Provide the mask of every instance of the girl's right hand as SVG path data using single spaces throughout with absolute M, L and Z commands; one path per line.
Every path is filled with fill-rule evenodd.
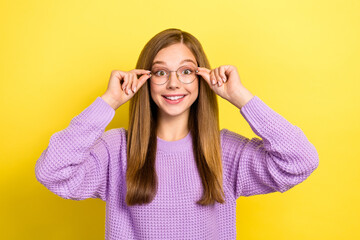
M 115 110 L 134 96 L 134 95 L 141 87 L 151 75 L 151 71 L 142 69 L 134 69 L 128 72 L 116 70 L 112 71 L 106 92 L 101 96 L 107 103 L 115 109 Z M 137 75 L 142 75 L 139 79 Z

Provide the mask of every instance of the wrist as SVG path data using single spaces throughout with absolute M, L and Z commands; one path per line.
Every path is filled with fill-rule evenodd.
M 101 95 L 101 98 L 109 105 L 115 110 L 120 107 L 121 104 L 120 104 L 116 101 L 110 96 L 105 93 L 106 94 Z
M 232 102 L 237 108 L 241 109 L 245 104 L 251 100 L 254 96 L 249 90 L 245 88 L 241 88 L 236 94 Z

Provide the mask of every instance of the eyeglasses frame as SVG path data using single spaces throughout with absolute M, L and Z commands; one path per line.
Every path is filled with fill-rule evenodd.
M 195 77 L 191 82 L 187 83 L 184 82 L 179 79 L 179 73 L 178 75 L 177 71 L 181 68 L 185 66 L 183 66 L 179 67 L 176 71 L 171 71 L 167 69 L 166 69 L 169 73 L 169 74 L 166 81 L 163 83 L 159 84 L 155 83 L 152 81 L 151 81 L 152 75 L 150 76 L 150 80 L 153 84 L 160 85 L 162 85 L 168 82 L 170 78 L 171 74 L 171 72 L 176 72 L 177 77 L 177 78 L 181 83 L 186 84 L 190 84 L 196 79 L 196 75 Z M 199 72 L 198 67 L 194 68 L 196 69 L 195 72 L 197 73 Z M 151 74 L 155 73 L 152 71 L 151 71 Z

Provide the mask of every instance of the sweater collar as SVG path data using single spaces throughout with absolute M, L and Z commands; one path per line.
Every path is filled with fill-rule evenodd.
M 191 133 L 189 130 L 189 132 L 184 138 L 174 141 L 167 141 L 157 137 L 157 148 L 160 150 L 167 152 L 178 152 L 188 150 L 192 150 L 192 140 Z

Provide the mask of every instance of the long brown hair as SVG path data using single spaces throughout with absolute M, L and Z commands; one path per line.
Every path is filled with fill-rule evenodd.
M 150 91 L 149 81 L 147 81 L 130 100 L 129 109 L 129 125 L 127 133 L 127 167 L 126 178 L 127 186 L 126 205 L 131 205 L 147 203 L 151 202 L 155 196 L 157 191 L 157 175 L 155 169 L 155 165 L 157 142 L 157 106 L 151 98 Z M 201 76 L 199 76 L 199 92 L 198 97 L 190 108 L 188 123 L 192 138 L 194 156 L 202 183 L 204 191 L 201 199 L 196 202 L 197 204 L 204 205 L 214 204 L 215 202 L 224 203 L 221 153 L 218 108 L 218 104 L 216 95 Z M 169 28 L 157 34 L 151 39 L 150 39 L 141 52 L 138 61 L 136 65 L 136 69 L 151 69 L 153 60 L 158 52 L 162 49 L 176 43 L 183 43 L 189 48 L 196 58 L 199 67 L 211 68 L 207 58 L 200 43 L 195 37 L 188 33 L 179 29 L 173 28 Z

